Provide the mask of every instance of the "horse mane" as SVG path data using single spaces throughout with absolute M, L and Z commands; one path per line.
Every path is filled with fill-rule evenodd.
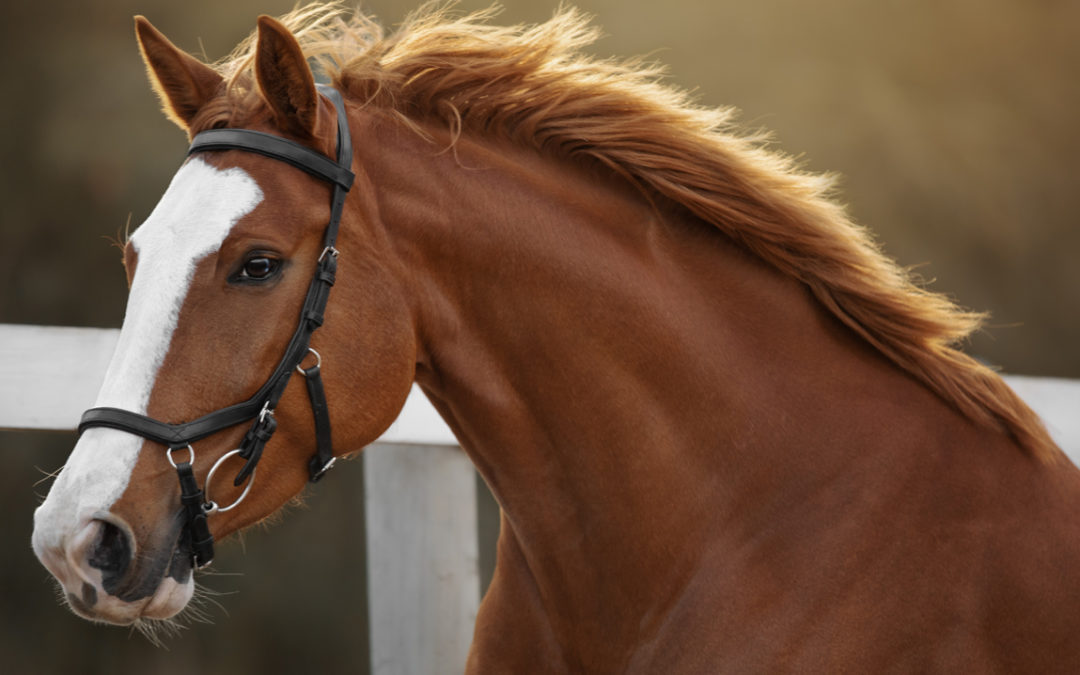
M 805 284 L 820 303 L 852 330 L 975 423 L 1007 433 L 1034 456 L 1048 461 L 1059 454 L 1037 415 L 993 371 L 958 348 L 986 317 L 960 308 L 946 296 L 923 288 L 910 272 L 886 257 L 868 232 L 850 220 L 842 206 L 831 197 L 833 178 L 803 171 L 788 157 L 767 147 L 767 136 L 737 131 L 731 109 L 704 108 L 693 103 L 686 93 L 661 82 L 662 68 L 640 60 L 600 60 L 583 52 L 600 34 L 578 10 L 564 8 L 540 25 L 502 27 L 489 24 L 494 9 L 461 16 L 438 4 L 422 7 L 389 36 L 371 19 L 336 4 L 313 4 L 298 8 L 282 18 L 318 71 L 353 101 L 388 111 L 421 133 L 420 122 L 442 121 L 456 138 L 465 131 L 502 138 L 562 158 L 599 162 L 654 198 L 658 195 L 686 208 L 771 265 Z M 216 67 L 229 79 L 230 116 L 257 108 L 252 73 L 255 39 L 253 34 Z M 218 108 L 196 125 L 208 126 L 223 110 Z

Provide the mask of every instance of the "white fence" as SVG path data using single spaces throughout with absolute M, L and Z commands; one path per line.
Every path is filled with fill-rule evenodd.
M 376 444 L 364 451 L 365 492 L 372 673 L 384 675 L 462 672 L 471 637 L 479 600 L 475 475 L 472 466 L 457 446 L 455 439 L 420 392 L 415 388 L 398 420 Z M 73 430 L 83 410 L 92 406 L 117 340 L 118 330 L 7 325 L 0 324 L 0 428 Z M 1056 441 L 1076 463 L 1080 458 L 1080 381 L 1010 376 L 1008 382 L 1043 418 Z

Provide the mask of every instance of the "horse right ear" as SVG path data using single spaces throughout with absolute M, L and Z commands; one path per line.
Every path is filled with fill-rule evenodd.
M 224 80 L 220 74 L 209 66 L 176 47 L 143 16 L 135 16 L 136 35 L 152 86 L 160 98 L 166 116 L 187 132 L 192 120 L 205 103 L 215 96 Z

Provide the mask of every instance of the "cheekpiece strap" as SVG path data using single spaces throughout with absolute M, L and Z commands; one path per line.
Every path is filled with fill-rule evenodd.
M 310 368 L 302 369 L 305 380 L 314 417 L 317 446 L 317 452 L 309 462 L 309 478 L 311 482 L 318 482 L 333 465 L 335 460 L 332 444 L 332 437 L 329 412 L 321 375 L 321 366 L 317 363 Z
M 199 489 L 190 462 L 181 462 L 176 465 L 181 491 L 181 503 L 185 514 L 187 531 L 190 539 L 194 567 L 198 568 L 205 567 L 212 562 L 214 555 L 213 538 L 210 532 L 207 520 L 207 514 L 204 508 L 205 500 L 203 491 Z

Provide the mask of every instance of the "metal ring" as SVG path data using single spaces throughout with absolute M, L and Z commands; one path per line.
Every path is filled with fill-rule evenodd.
M 169 447 L 166 452 L 167 459 L 174 469 L 178 469 L 176 462 L 173 459 L 171 453 L 175 450 L 185 446 L 179 446 L 177 447 Z M 187 443 L 186 448 L 189 452 L 189 456 L 188 463 L 193 465 L 195 457 L 193 447 Z
M 329 254 L 332 258 L 337 258 L 339 254 L 339 250 L 332 246 L 327 246 L 321 253 L 317 260 L 318 263 L 321 263 L 325 257 Z
M 222 513 L 230 510 L 237 506 L 248 494 L 252 486 L 255 477 L 256 469 L 253 469 L 251 474 L 248 478 L 246 485 L 240 496 L 231 504 L 225 507 L 221 507 L 215 502 L 209 498 L 209 490 L 213 476 L 219 467 L 229 458 L 240 453 L 241 449 L 237 448 L 226 453 L 214 463 L 207 475 L 204 487 L 204 493 L 206 500 L 203 508 L 207 515 L 216 512 Z
M 317 369 L 321 367 L 321 356 L 317 351 L 310 347 L 308 347 L 308 352 L 314 355 L 316 359 L 316 362 L 314 368 Z M 298 372 L 306 377 L 306 371 L 302 368 L 303 358 L 300 363 L 297 364 L 296 369 Z

